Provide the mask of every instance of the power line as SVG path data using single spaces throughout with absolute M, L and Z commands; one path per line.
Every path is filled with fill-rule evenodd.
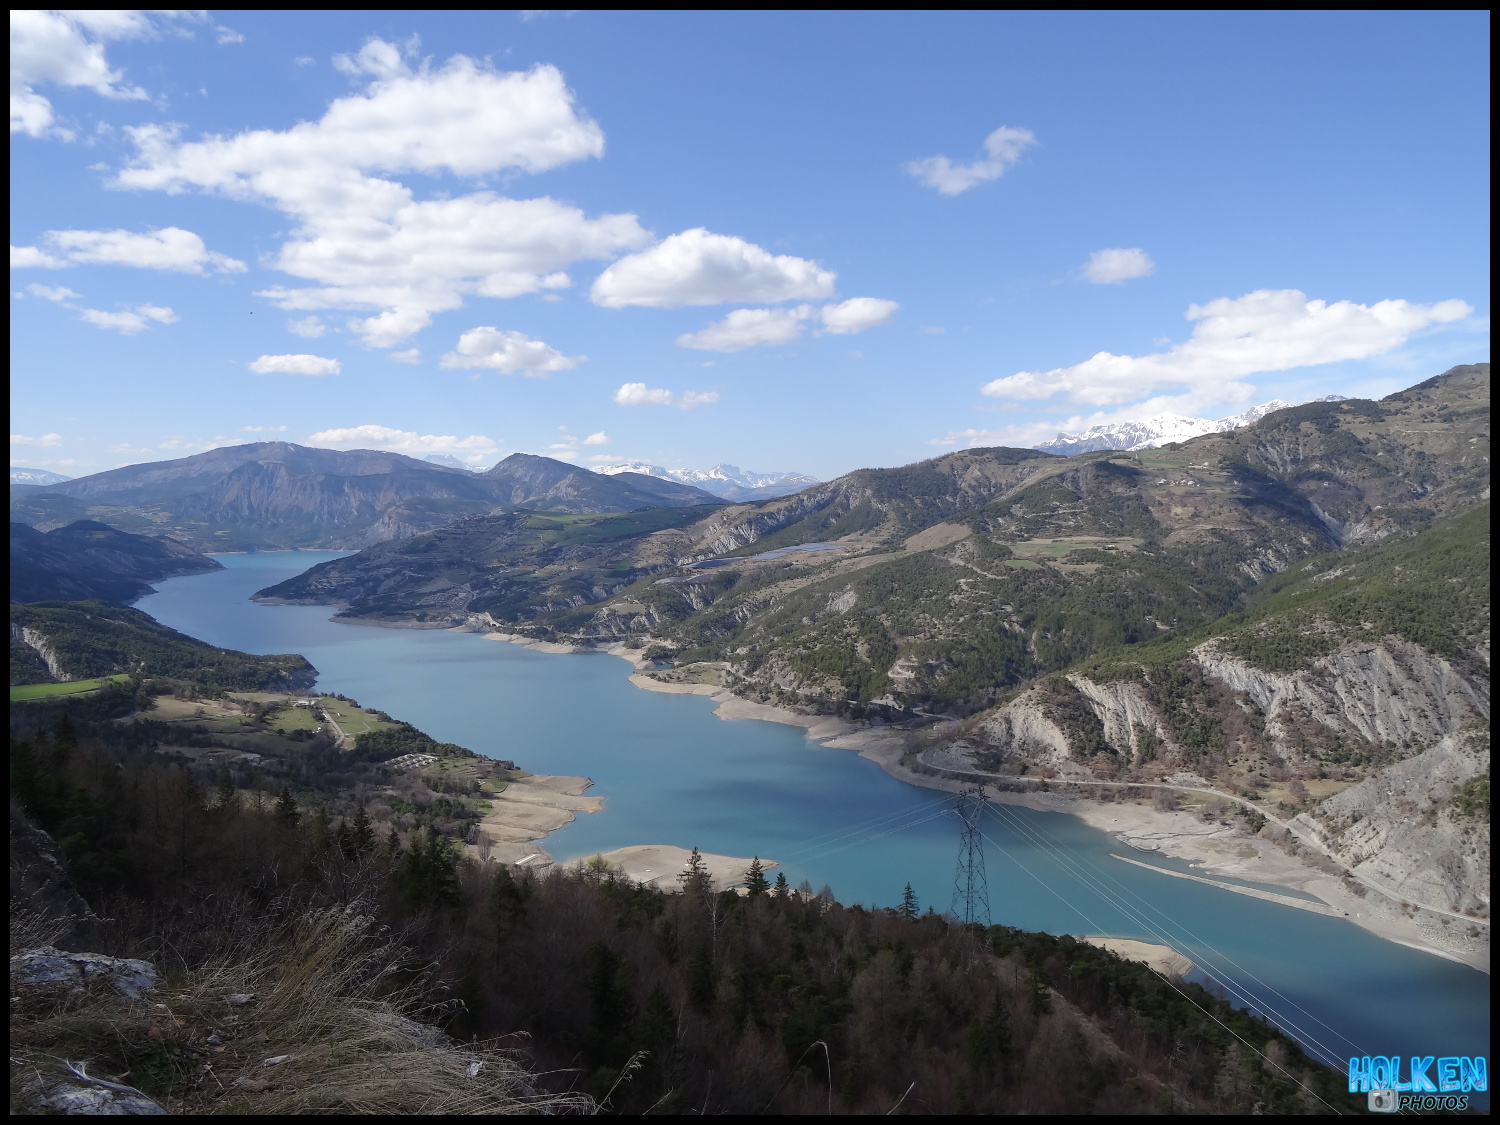
M 1157 974 L 1169 987 L 1265 1062 L 1281 1072 L 1286 1078 L 1313 1095 L 1333 1113 L 1342 1115 L 1343 1111 L 1330 1104 L 1309 1086 L 1305 1085 L 1283 1066 L 1271 1059 L 1237 1033 L 1213 1012 L 1205 1008 L 1181 988 L 1169 977 L 1163 974 Z M 1044 887 L 1048 884 L 1013 856 L 1008 855 L 1014 863 Z M 1074 904 L 1068 904 L 1097 930 L 1099 925 Z
M 1118 896 L 1107 890 L 1077 861 L 1063 849 L 1049 842 L 1043 828 L 1025 825 L 1019 818 L 1007 821 L 1015 831 L 1029 837 L 1038 847 L 1051 854 L 1054 862 L 1065 869 L 1084 886 L 1095 893 L 1105 904 L 1120 912 L 1125 918 L 1169 946 L 1173 940 Z M 1247 1009 L 1254 1010 L 1258 1008 L 1274 1016 L 1277 1022 L 1293 1031 L 1298 1039 L 1314 1047 L 1336 1065 L 1341 1056 L 1312 1034 L 1237 983 L 1231 975 L 1218 967 L 1199 949 L 1194 951 L 1201 966 L 1210 979 Z M 1198 942 L 1217 956 L 1233 961 L 1200 937 Z M 1140 898 L 1122 886 L 1133 898 Z M 1153 908 L 1158 915 L 1163 913 Z M 1000 816 L 998 806 L 995 813 Z

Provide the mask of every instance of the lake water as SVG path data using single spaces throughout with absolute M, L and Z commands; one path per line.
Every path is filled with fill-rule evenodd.
M 297 552 L 220 556 L 225 571 L 165 581 L 138 606 L 172 628 L 221 646 L 257 653 L 301 652 L 319 669 L 318 690 L 341 693 L 415 725 L 429 734 L 540 773 L 587 775 L 607 806 L 552 835 L 542 845 L 559 860 L 635 844 L 671 844 L 725 854 L 774 858 L 793 883 L 829 884 L 842 902 L 893 906 L 909 881 L 925 907 L 949 909 L 960 831 L 949 797 L 898 782 L 858 755 L 809 742 L 799 728 L 764 721 L 719 721 L 708 698 L 645 692 L 628 683 L 629 663 L 604 654 L 552 655 L 463 633 L 385 629 L 334 624 L 327 607 L 257 606 L 248 595 L 337 554 Z M 992 806 L 986 818 L 988 894 L 993 922 L 1061 934 L 1103 933 L 1173 945 L 1198 964 L 1197 978 L 1272 1019 L 1327 1062 L 1358 1054 L 1489 1055 L 1489 980 L 1484 974 L 1432 955 L 1383 941 L 1351 923 L 1160 875 L 1111 859 L 1108 853 L 1138 854 L 1072 816 Z M 1186 871 L 1186 863 L 1142 854 L 1154 865 Z

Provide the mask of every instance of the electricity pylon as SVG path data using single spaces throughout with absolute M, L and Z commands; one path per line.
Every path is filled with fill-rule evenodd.
M 973 785 L 961 789 L 954 808 L 963 825 L 955 876 L 951 913 L 967 925 L 990 926 L 990 917 L 981 820 L 985 803 L 983 786 Z

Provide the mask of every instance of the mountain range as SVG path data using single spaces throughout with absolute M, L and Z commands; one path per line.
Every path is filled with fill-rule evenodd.
M 693 486 L 632 472 L 606 477 L 554 459 L 517 453 L 482 474 L 448 467 L 390 452 L 318 450 L 281 441 L 224 447 L 172 461 L 133 465 L 41 488 L 12 488 L 12 520 L 48 530 L 82 519 L 97 520 L 126 531 L 169 536 L 208 551 L 302 548 L 349 549 L 429 531 L 462 516 L 525 508 L 575 514 L 723 503 L 716 495 Z
M 788 496 L 705 510 L 552 519 L 540 514 L 479 516 L 319 565 L 256 596 L 266 601 L 337 606 L 339 620 L 498 631 L 580 649 L 619 645 L 640 655 L 643 674 L 797 711 L 908 726 L 901 769 L 1137 784 L 1190 784 L 1241 796 L 1281 819 L 1269 838 L 1295 840 L 1335 862 L 1378 914 L 1412 901 L 1461 918 L 1488 916 L 1489 518 L 1489 364 L 1462 366 L 1380 400 L 1325 400 L 1272 411 L 1248 425 L 1159 448 L 1055 456 L 1035 449 L 974 448 L 896 469 L 863 469 Z M 1452 927 L 1461 945 L 1481 931 Z M 1267 824 L 1249 812 L 1252 835 Z
M 594 472 L 607 475 L 634 473 L 695 486 L 730 501 L 743 501 L 772 498 L 797 492 L 821 482 L 816 478 L 803 474 L 791 472 L 758 473 L 741 469 L 735 465 L 720 463 L 707 470 L 680 468 L 670 470 L 648 462 L 632 461 L 594 467 Z
M 1065 456 L 1104 450 L 1134 451 L 1186 441 L 1206 434 L 1228 432 L 1250 425 L 1271 413 L 1289 408 L 1294 405 L 1281 400 L 1272 400 L 1235 415 L 1216 420 L 1169 414 L 1164 414 L 1138 421 L 1110 423 L 1075 433 L 1059 433 L 1056 438 L 1032 447 L 1043 451 Z M 1311 401 L 1324 402 L 1343 401 L 1344 396 L 1331 395 Z

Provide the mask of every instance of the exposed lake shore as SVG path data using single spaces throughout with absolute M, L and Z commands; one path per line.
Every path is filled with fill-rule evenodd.
M 1289 854 L 1272 841 L 1253 835 L 1235 823 L 1208 822 L 1187 811 L 1164 811 L 1134 800 L 1100 800 L 1050 789 L 1045 792 L 989 792 L 991 801 L 1078 817 L 1091 826 L 1109 833 L 1144 860 L 1152 853 L 1188 861 L 1201 875 L 1196 878 L 1225 890 L 1297 907 L 1299 900 L 1221 881 L 1227 879 L 1280 887 L 1318 900 L 1303 907 L 1343 917 L 1384 939 L 1489 972 L 1489 927 L 1467 927 L 1457 920 L 1410 908 L 1374 890 L 1358 895 L 1345 880 Z M 808 736 L 830 747 L 856 751 L 902 782 L 927 789 L 956 792 L 968 782 L 950 770 L 932 771 L 914 758 L 905 731 L 822 715 L 808 715 L 742 698 L 715 683 L 669 683 L 648 674 L 640 652 L 617 645 L 597 650 L 628 660 L 636 668 L 629 681 L 645 691 L 706 696 L 718 704 L 714 713 L 722 719 L 756 719 L 802 727 Z M 586 650 L 505 633 L 488 633 L 487 638 L 554 653 L 574 653 Z M 1165 878 L 1180 875 L 1157 867 Z

